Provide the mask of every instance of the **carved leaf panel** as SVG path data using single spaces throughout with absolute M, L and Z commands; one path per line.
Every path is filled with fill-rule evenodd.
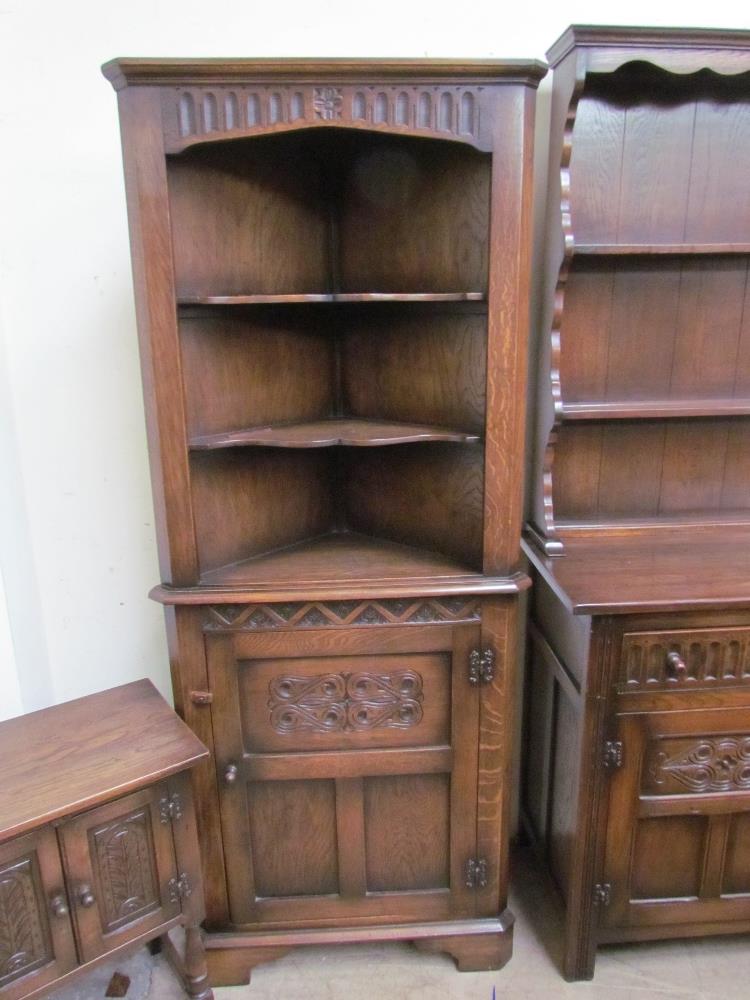
M 0 867 L 0 988 L 11 982 L 40 968 L 53 959 L 46 914 L 46 906 L 40 883 L 36 854 L 32 854 Z
M 110 932 L 147 913 L 159 908 L 160 902 L 155 865 L 155 857 L 149 810 L 144 808 L 93 829 L 89 835 L 96 876 L 101 888 L 100 911 L 105 932 Z

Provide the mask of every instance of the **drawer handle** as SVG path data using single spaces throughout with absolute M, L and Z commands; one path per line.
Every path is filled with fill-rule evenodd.
M 63 893 L 59 893 L 50 898 L 50 908 L 53 915 L 58 918 L 62 918 L 67 917 L 69 912 L 66 898 Z
M 667 671 L 670 676 L 676 679 L 680 679 L 685 677 L 687 673 L 687 667 L 684 661 L 678 652 L 672 651 L 667 655 L 666 659 Z
M 82 885 L 77 892 L 79 905 L 85 908 L 90 908 L 95 904 L 96 900 L 90 886 L 86 885 Z
M 230 785 L 236 782 L 238 775 L 238 768 L 236 764 L 231 763 L 226 766 L 224 773 L 224 779 L 225 783 Z

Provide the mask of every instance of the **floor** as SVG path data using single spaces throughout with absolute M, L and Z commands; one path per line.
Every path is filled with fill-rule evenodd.
M 748 1000 L 750 996 L 750 948 L 744 936 L 611 947 L 600 949 L 593 982 L 568 984 L 559 975 L 560 914 L 555 899 L 526 855 L 521 853 L 514 865 L 516 877 L 510 906 L 516 915 L 514 954 L 509 964 L 500 972 L 459 974 L 448 957 L 418 953 L 406 945 L 348 946 L 299 950 L 254 971 L 251 986 L 215 989 L 215 1000 L 438 1000 L 541 1000 L 576 997 L 594 1000 Z M 128 960 L 103 969 L 77 987 L 54 994 L 53 1000 L 104 1000 L 107 985 L 115 968 L 132 979 L 126 1000 L 177 1000 L 184 997 L 171 971 L 161 957 L 152 958 L 144 948 Z

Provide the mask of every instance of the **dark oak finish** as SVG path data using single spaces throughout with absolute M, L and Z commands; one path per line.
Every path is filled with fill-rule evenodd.
M 0 723 L 0 789 L 0 995 L 11 1000 L 40 996 L 118 953 L 158 937 L 170 944 L 170 955 L 190 997 L 212 1000 L 199 924 L 205 913 L 195 818 L 189 770 L 208 757 L 208 751 L 169 707 L 149 681 L 144 680 Z M 187 944 L 180 950 L 170 943 L 169 931 L 184 926 Z
M 525 547 L 534 569 L 527 682 L 524 799 L 525 823 L 565 900 L 565 976 L 592 978 L 597 943 L 750 931 L 747 752 L 750 747 L 750 702 L 748 696 L 750 601 L 750 338 L 748 284 L 750 185 L 744 165 L 750 155 L 750 32 L 574 27 L 549 52 L 555 66 L 549 208 L 546 310 L 543 330 L 534 512 Z
M 103 69 L 119 92 L 162 577 L 152 596 L 166 604 L 176 708 L 214 752 L 214 766 L 195 769 L 205 873 L 211 978 L 219 984 L 247 982 L 251 968 L 298 945 L 347 940 L 412 940 L 452 955 L 461 969 L 499 968 L 511 956 L 513 919 L 507 912 L 509 796 L 518 593 L 530 583 L 519 569 L 534 99 L 544 67 L 535 63 L 413 61 L 190 61 L 118 60 Z

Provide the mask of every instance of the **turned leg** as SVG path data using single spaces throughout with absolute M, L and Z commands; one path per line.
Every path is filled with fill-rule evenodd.
M 184 961 L 185 973 L 185 985 L 189 996 L 195 1000 L 213 1000 L 213 992 L 209 986 L 207 965 L 201 932 L 199 927 L 195 925 L 188 925 L 185 929 L 185 957 Z
M 510 958 L 512 953 L 512 927 L 504 932 L 488 934 L 458 935 L 417 939 L 411 942 L 418 950 L 431 953 L 444 952 L 452 956 L 459 971 L 463 972 L 496 970 L 502 968 Z

